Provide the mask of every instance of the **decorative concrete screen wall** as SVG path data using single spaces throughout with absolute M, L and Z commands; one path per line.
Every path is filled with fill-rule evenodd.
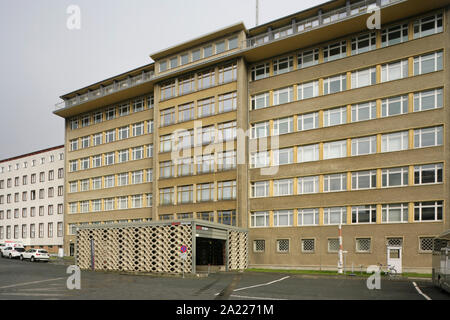
M 79 229 L 77 235 L 77 264 L 82 269 L 91 269 L 91 240 L 94 239 L 94 270 L 110 270 L 167 273 L 182 273 L 182 264 L 186 273 L 192 273 L 192 226 L 188 224 L 180 224 L 176 225 L 142 225 L 117 227 L 111 226 Z M 180 258 L 180 248 L 183 244 L 187 247 L 187 258 L 183 264 Z
M 228 232 L 228 270 L 243 270 L 248 268 L 248 232 L 244 231 L 230 230 Z

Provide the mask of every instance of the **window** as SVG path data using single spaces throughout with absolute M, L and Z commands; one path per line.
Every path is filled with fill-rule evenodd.
M 372 170 L 370 171 L 366 171 L 352 172 L 352 190 L 356 190 L 369 189 L 376 188 L 376 176 L 377 178 L 376 170 Z
M 125 116 L 129 114 L 130 112 L 130 104 L 128 103 L 126 103 L 119 106 L 119 116 Z
M 264 93 L 252 96 L 251 100 L 252 106 L 252 110 L 255 110 L 264 108 L 269 107 L 269 93 L 267 92 L 265 93 Z
M 225 181 L 221 182 L 218 182 L 218 200 L 229 200 L 236 199 L 236 181 Z
M 194 119 L 194 108 L 193 103 L 189 103 L 189 104 L 182 105 L 178 107 L 179 116 L 178 119 L 179 122 L 183 122 L 188 121 Z
M 138 147 L 136 147 L 132 149 L 132 160 L 140 160 L 144 158 L 144 147 L 142 146 Z
M 127 126 L 119 128 L 118 133 L 118 139 L 121 140 L 129 138 L 129 126 Z
M 346 224 L 347 222 L 347 214 L 346 207 L 333 207 L 329 208 L 324 208 L 324 225 L 329 225 Z
M 225 94 L 223 95 L 219 95 L 219 113 L 222 113 L 231 111 L 236 110 L 237 104 L 237 95 L 236 91 L 231 93 Z
M 104 210 L 106 211 L 110 211 L 115 209 L 115 202 L 114 198 L 107 198 L 109 199 L 104 199 Z
M 160 176 L 163 178 L 169 178 L 174 176 L 174 166 L 172 162 L 173 161 L 166 161 L 160 163 Z
M 153 133 L 154 125 L 154 124 L 153 120 L 148 120 L 147 123 L 147 133 L 149 134 Z
M 399 204 L 387 204 L 382 206 L 382 222 L 384 223 L 401 222 L 408 222 L 408 203 L 403 203 Z
M 366 205 L 364 206 L 353 206 L 352 209 L 352 224 L 372 223 L 376 223 L 376 205 Z
M 63 224 L 62 222 L 58 222 L 57 225 L 57 237 L 63 237 Z
M 346 74 L 335 76 L 324 79 L 323 83 L 324 87 L 324 94 L 331 94 L 339 92 L 346 90 L 347 86 L 347 83 L 346 78 L 347 80 Z
M 317 208 L 313 208 L 311 209 L 298 209 L 298 218 L 297 223 L 298 221 L 298 226 L 307 226 L 318 225 L 319 223 L 319 209 Z
M 277 252 L 280 253 L 288 253 L 289 251 L 289 239 L 279 239 L 281 240 L 277 240 Z
M 108 175 L 110 176 L 105 176 L 104 181 L 104 188 L 110 188 L 115 186 L 115 176 L 113 175 Z
M 327 110 L 323 112 L 324 120 L 324 127 L 345 124 L 347 120 L 347 108 L 345 107 L 342 107 L 338 108 Z
M 79 125 L 79 123 L 78 119 L 74 120 L 71 120 L 70 123 L 71 130 L 73 130 L 78 129 Z
M 300 115 L 298 115 L 297 120 L 297 127 L 298 131 L 301 131 L 314 129 L 318 128 L 319 124 L 318 118 L 319 114 L 320 113 L 317 112 L 313 113 L 306 114 Z
M 371 239 L 369 238 L 357 238 L 356 241 L 356 252 L 363 253 L 369 253 L 371 250 Z
M 205 58 L 209 57 L 213 55 L 213 49 L 212 45 L 209 45 L 203 48 L 203 57 Z
M 178 67 L 178 57 L 174 57 L 169 60 L 170 64 L 170 69 Z
M 175 108 L 173 107 L 174 108 L 170 108 L 163 110 L 160 111 L 160 122 L 161 122 L 160 126 L 163 127 L 170 125 L 175 123 Z
M 198 75 L 198 90 L 205 89 L 209 88 L 215 85 L 215 73 L 213 68 L 212 70 L 208 70 L 200 73 Z
M 214 222 L 214 212 L 199 212 L 201 213 L 197 213 L 197 218 L 207 221 Z
M 178 172 L 178 176 L 185 176 L 192 175 L 193 173 L 193 162 L 192 158 L 185 158 L 183 159 L 179 159 L 179 160 L 177 164 Z
M 298 100 L 302 100 L 310 98 L 317 97 L 319 94 L 318 81 L 313 81 L 311 82 L 303 83 L 298 85 L 297 88 L 297 96 Z
M 69 213 L 72 214 L 77 213 L 78 211 L 77 203 L 75 202 L 73 203 L 69 203 Z
M 270 162 L 269 153 L 268 151 L 264 151 L 260 152 L 252 153 L 250 157 L 250 162 L 251 168 L 260 168 L 269 166 Z
M 60 179 L 64 178 L 64 170 L 63 168 L 59 168 L 58 171 L 58 179 Z M 24 176 L 23 184 L 25 185 L 27 184 L 26 180 L 27 182 L 26 176 Z
M 92 200 L 92 210 L 93 212 L 97 212 L 101 211 L 101 200 L 97 200 L 99 199 L 95 200 Z
M 406 96 L 401 96 L 388 98 L 382 100 L 382 117 L 386 117 L 391 116 L 408 113 L 408 96 L 404 95 Z
M 340 247 L 339 239 L 337 238 L 331 238 L 333 239 L 328 239 L 328 252 L 332 253 L 334 252 L 338 252 Z
M 176 96 L 176 90 L 175 81 L 172 81 L 161 86 L 161 100 L 166 100 Z
M 129 159 L 129 150 L 127 149 L 123 150 L 118 151 L 118 163 L 120 163 L 127 162 Z
M 86 158 L 84 158 L 80 160 L 80 162 L 81 170 L 85 170 L 89 169 L 90 165 L 90 158 L 88 157 Z
M 418 129 L 414 130 L 414 148 L 421 148 L 435 146 L 441 146 L 443 143 L 443 128 L 444 127 L 440 126 L 438 127 L 426 128 L 422 129 Z
M 307 177 L 302 177 L 298 178 L 298 194 L 307 194 L 318 193 L 319 180 L 319 176 L 311 176 Z
M 159 64 L 159 71 L 162 72 L 166 71 L 167 69 L 167 61 L 160 61 Z
M 421 252 L 429 252 L 431 253 L 433 249 L 433 244 L 434 238 L 430 237 L 419 237 L 419 248 Z
M 297 161 L 300 163 L 314 161 L 318 161 L 319 159 L 319 145 L 317 144 L 313 144 L 315 145 L 299 146 L 297 149 Z
M 198 107 L 197 112 L 199 118 L 210 116 L 215 114 L 215 99 L 216 98 L 213 97 L 202 100 L 198 100 L 197 104 Z
M 303 239 L 302 238 L 301 243 L 302 252 L 307 253 L 313 253 L 315 250 L 315 239 Z
M 352 156 L 356 156 L 372 154 L 376 153 L 376 136 L 370 136 L 372 137 L 368 137 L 358 138 L 352 139 Z
M 219 67 L 219 84 L 223 84 L 228 83 L 234 81 L 236 81 L 237 75 L 237 65 L 236 63 L 232 63 L 224 66 Z
M 261 253 L 265 251 L 265 240 L 254 240 L 253 243 L 253 252 L 257 253 Z
M 273 105 L 278 105 L 288 103 L 293 101 L 293 87 L 286 87 L 288 88 L 277 89 L 279 90 L 274 90 L 273 97 Z
M 443 31 L 443 26 L 442 13 L 438 13 L 433 15 L 419 19 L 414 22 L 414 39 L 415 39 L 438 33 Z
M 352 49 L 351 54 L 354 55 L 377 49 L 376 48 L 376 36 L 375 32 L 371 32 L 371 33 L 362 34 L 352 38 L 351 43 Z
M 192 53 L 192 60 L 193 62 L 201 59 L 201 53 L 200 49 L 195 49 L 197 50 L 193 50 Z
M 75 151 L 78 150 L 78 139 L 73 139 L 75 140 L 71 140 L 70 143 L 70 149 L 71 151 Z
M 323 156 L 324 160 L 338 158 L 342 158 L 347 156 L 347 142 L 346 140 L 342 140 L 340 141 L 325 143 L 324 142 L 323 149 Z
M 341 174 L 325 175 L 324 178 L 324 183 L 323 192 L 331 192 L 346 191 L 347 187 L 347 176 L 346 172 Z
M 146 183 L 147 182 L 152 182 L 153 180 L 153 169 L 147 169 Z
M 288 196 L 293 194 L 293 179 L 282 179 L 278 180 L 274 180 L 273 184 L 273 188 L 274 196 Z
M 293 163 L 293 148 L 283 148 L 285 149 L 274 150 L 273 153 L 273 165 L 284 165 Z
M 173 204 L 174 187 L 171 188 L 166 188 L 160 189 L 160 204 L 162 205 L 166 205 Z
M 118 197 L 118 209 L 128 209 L 128 196 L 120 196 L 122 197 Z
M 286 57 L 278 59 L 277 59 L 273 61 L 274 75 L 277 75 L 285 73 L 293 70 L 293 58 L 291 55 L 290 57 Z
M 143 183 L 143 170 L 138 170 L 140 171 L 136 171 L 132 172 L 131 177 L 131 184 L 138 184 Z
M 85 213 L 89 212 L 89 201 L 83 201 L 81 202 L 80 203 L 80 211 L 81 213 Z
M 273 133 L 274 137 L 276 135 L 280 135 L 290 133 L 293 131 L 293 117 L 289 117 L 285 118 L 279 119 L 274 120 Z
M 182 54 L 180 57 L 181 62 L 179 63 L 182 65 L 188 64 L 189 62 L 189 54 L 185 53 L 187 54 Z
M 443 201 L 433 201 L 431 202 L 418 202 L 414 203 L 414 221 L 418 222 L 427 221 L 441 221 L 443 217 Z
M 39 178 L 39 182 L 45 182 L 45 172 L 40 172 Z
M 114 107 L 112 107 L 107 109 L 105 114 L 106 116 L 106 120 L 111 120 L 115 118 L 115 112 L 116 112 Z
M 432 90 L 419 92 L 414 94 L 414 112 L 428 110 L 438 108 L 443 108 L 443 91 L 441 87 L 440 89 L 436 89 Z
M 197 174 L 207 173 L 215 171 L 214 170 L 214 155 L 210 154 L 208 154 L 206 155 L 198 156 L 197 159 Z
M 87 191 L 89 191 L 89 179 L 85 179 L 80 181 L 80 189 L 82 192 Z
M 442 70 L 443 66 L 442 57 L 442 51 L 438 51 L 440 52 L 435 52 L 430 54 L 419 56 L 414 58 L 414 75 L 417 75 L 424 74 L 436 71 Z
M 256 65 L 251 68 L 251 77 L 252 81 L 254 81 L 262 79 L 270 76 L 270 64 L 268 63 L 264 63 L 262 64 Z
M 100 155 L 96 155 L 98 156 L 93 156 L 92 159 L 92 167 L 95 168 L 100 167 L 102 164 L 102 156 Z
M 153 144 L 150 144 L 146 146 L 147 153 L 146 156 L 148 158 L 152 158 L 153 156 Z
M 152 207 L 153 203 L 153 195 L 151 194 L 146 194 L 146 200 L 147 204 L 146 202 L 147 207 Z
M 268 197 L 269 195 L 269 181 L 260 181 L 256 182 L 252 182 L 251 185 L 251 195 L 253 198 Z
M 408 61 L 406 60 L 402 60 L 396 62 L 385 64 L 381 66 L 381 82 L 386 82 L 404 78 L 408 77 Z
M 408 149 L 408 133 L 409 132 L 405 131 L 404 132 L 400 132 L 388 134 L 383 134 L 382 137 L 382 142 L 381 151 L 384 152 L 390 152 L 406 150 Z
M 370 68 L 368 69 L 358 70 L 351 73 L 351 85 L 352 89 L 359 88 L 367 86 L 376 84 L 376 68 Z
M 134 208 L 142 208 L 143 204 L 143 196 L 141 195 L 133 195 L 131 198 L 131 207 Z
M 238 48 L 238 37 L 235 37 L 228 39 L 228 50 L 230 50 Z
M 319 60 L 319 49 L 314 49 L 312 50 L 304 51 L 298 54 L 297 58 L 298 60 L 298 68 L 300 69 L 304 68 L 318 64 Z
M 129 184 L 129 177 L 128 173 L 121 173 L 119 174 L 118 175 L 118 186 L 125 186 Z
M 116 130 L 115 129 L 105 132 L 105 139 L 106 143 L 114 142 L 115 140 L 116 134 Z
M 293 210 L 278 210 L 273 212 L 274 220 L 274 227 L 279 227 L 292 226 L 293 222 Z
M 96 146 L 102 144 L 102 133 L 98 133 L 98 134 L 93 135 L 93 146 Z
M 81 123 L 81 127 L 85 127 L 89 125 L 90 123 L 90 117 L 88 116 L 84 116 L 83 118 L 82 116 Z
M 144 122 L 140 122 L 132 125 L 132 130 L 133 136 L 139 136 L 144 134 Z
M 328 45 L 323 48 L 324 62 L 332 61 L 338 59 L 346 57 L 346 49 L 347 45 L 345 40 L 340 42 Z
M 407 41 L 408 41 L 408 24 L 401 24 L 403 25 L 398 25 L 389 27 L 382 30 L 381 34 L 382 40 L 382 47 L 390 46 L 393 45 Z
M 264 122 L 252 124 L 251 129 L 251 134 L 252 132 L 251 138 L 255 139 L 268 137 L 270 134 L 270 124 L 267 120 L 267 122 Z
M 114 164 L 115 160 L 115 154 L 114 152 L 110 152 L 110 153 L 105 154 L 105 166 L 111 165 Z
M 353 105 L 352 106 L 352 122 L 356 122 L 375 119 L 376 117 L 376 103 L 377 102 L 374 101 L 370 102 Z
M 408 186 L 408 167 L 401 167 L 399 168 L 395 168 L 383 169 L 382 172 L 382 187 Z
M 222 171 L 235 169 L 236 167 L 236 151 L 232 150 L 234 151 L 229 151 L 218 153 L 218 168 L 217 166 L 218 171 Z
M 218 223 L 235 226 L 236 224 L 236 211 L 234 210 L 229 210 L 227 211 L 218 211 L 217 217 L 218 219 Z
M 214 199 L 214 183 L 208 183 L 204 184 L 198 184 L 197 187 L 197 202 L 202 202 L 213 201 Z
M 148 109 L 152 109 L 154 106 L 154 97 L 155 96 L 151 95 L 147 97 L 147 105 Z
M 430 165 L 425 165 L 415 166 L 414 169 L 414 184 L 416 185 L 423 184 L 438 183 L 442 183 L 443 181 L 443 164 L 428 164 Z
M 182 95 L 190 93 L 194 91 L 195 89 L 195 77 L 193 76 L 189 76 L 184 78 L 179 79 L 178 88 L 179 86 L 179 95 Z
M 62 204 L 58 204 L 57 211 L 58 214 L 62 214 L 64 213 L 63 209 L 64 205 Z
M 222 123 L 218 125 L 218 133 L 219 141 L 228 141 L 236 139 L 236 121 L 231 121 L 233 122 Z

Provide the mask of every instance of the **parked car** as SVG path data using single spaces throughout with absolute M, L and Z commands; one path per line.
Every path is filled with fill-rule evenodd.
M 47 251 L 42 249 L 30 249 L 26 251 L 25 251 L 20 254 L 20 260 L 28 259 L 32 262 L 37 261 L 43 261 L 48 262 L 49 260 L 49 255 Z
M 20 257 L 23 252 L 25 252 L 25 249 L 22 247 L 14 247 L 8 246 L 3 249 L 1 253 L 2 257 L 8 257 L 9 259 L 18 258 Z

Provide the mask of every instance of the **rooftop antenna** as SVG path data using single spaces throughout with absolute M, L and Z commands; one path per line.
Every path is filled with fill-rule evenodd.
M 256 26 L 260 25 L 259 24 L 259 0 L 256 0 Z

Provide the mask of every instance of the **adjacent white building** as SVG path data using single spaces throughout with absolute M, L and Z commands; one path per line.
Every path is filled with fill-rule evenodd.
M 0 161 L 0 243 L 13 242 L 21 243 L 27 248 L 45 248 L 51 253 L 61 253 L 63 247 L 64 231 L 64 212 L 64 145 L 51 148 Z

